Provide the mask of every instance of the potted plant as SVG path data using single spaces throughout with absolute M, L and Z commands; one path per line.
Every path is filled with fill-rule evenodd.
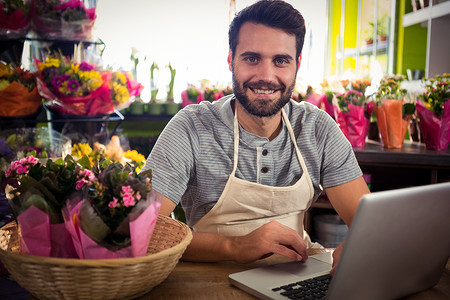
M 174 82 L 176 73 L 176 69 L 173 68 L 170 63 L 167 67 L 170 71 L 171 77 L 168 87 L 167 93 L 166 112 L 169 115 L 174 115 L 178 112 L 179 108 L 179 104 L 174 102 L 174 97 L 173 93 L 174 87 Z
M 403 75 L 397 74 L 399 75 L 385 75 L 381 80 L 376 96 L 376 104 L 374 108 L 383 146 L 387 148 L 401 148 L 403 143 L 408 126 L 409 118 L 414 112 L 414 105 L 411 103 L 406 103 L 405 99 L 407 91 L 401 88 L 400 83 L 407 78 Z
M 158 100 L 157 99 L 157 95 L 159 90 L 157 86 L 157 79 L 155 79 L 155 71 L 158 71 L 158 76 L 159 74 L 159 69 L 158 65 L 154 62 L 153 62 L 150 68 L 150 78 L 151 96 L 150 101 L 148 104 L 148 113 L 151 115 L 158 115 L 162 114 L 163 108 L 163 104 Z
M 446 150 L 450 142 L 450 74 L 444 73 L 428 80 L 424 79 L 426 92 L 419 96 L 419 101 L 416 102 L 416 107 L 420 122 L 420 128 L 423 135 L 424 141 L 427 149 L 434 150 Z

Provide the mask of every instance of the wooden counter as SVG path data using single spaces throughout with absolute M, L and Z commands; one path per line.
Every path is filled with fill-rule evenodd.
M 237 299 L 241 300 L 257 298 L 231 285 L 228 279 L 228 275 L 232 273 L 241 271 L 256 267 L 287 261 L 284 257 L 274 256 L 248 265 L 241 265 L 229 262 L 213 263 L 201 263 L 179 262 L 167 279 L 144 296 L 136 298 L 140 300 L 155 299 L 167 300 L 165 299 L 174 299 L 187 300 L 191 299 L 200 300 L 213 300 L 217 299 L 230 300 Z M 444 299 L 450 299 L 450 261 L 449 261 L 440 281 L 435 287 L 417 294 L 412 295 L 405 298 L 414 300 L 429 299 L 437 300 Z

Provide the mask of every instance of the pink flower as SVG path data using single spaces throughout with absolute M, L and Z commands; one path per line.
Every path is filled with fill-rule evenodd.
M 133 196 L 130 194 L 125 194 L 123 197 L 123 201 L 125 206 L 128 207 L 133 206 L 135 205 L 135 201 Z
M 125 193 L 133 193 L 133 189 L 129 186 L 122 186 L 122 192 Z
M 81 179 L 77 181 L 76 184 L 76 190 L 78 190 L 82 189 L 87 182 L 85 179 Z
M 113 201 L 109 202 L 108 207 L 112 208 L 119 207 L 120 205 L 119 206 L 118 199 L 114 197 L 113 196 Z

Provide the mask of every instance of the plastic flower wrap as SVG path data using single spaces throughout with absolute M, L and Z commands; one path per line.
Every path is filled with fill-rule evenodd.
M 29 11 L 29 7 L 27 1 L 21 0 L 0 0 L 0 37 L 17 38 L 24 37 L 28 32 L 29 27 L 30 23 L 28 16 Z
M 81 168 L 69 155 L 64 160 L 60 158 L 54 161 L 50 159 L 44 164 L 33 156 L 29 156 L 13 162 L 3 175 L 8 184 L 7 189 L 7 197 L 21 229 L 21 252 L 32 255 L 73 258 L 77 256 L 70 235 L 66 229 L 61 209 L 65 206 L 66 201 L 75 191 L 77 175 Z
M 77 188 L 84 191 L 83 196 L 70 199 L 63 211 L 67 227 L 71 234 L 79 258 L 94 259 L 132 257 L 142 256 L 146 254 L 148 246 L 157 218 L 161 202 L 156 197 L 151 188 L 151 171 L 139 174 L 128 164 L 124 166 L 118 162 L 114 163 L 108 160 L 102 160 L 92 168 L 92 173 L 86 165 L 85 173 L 81 172 L 78 175 Z
M 374 105 L 372 101 L 368 102 L 364 94 L 365 92 L 365 88 L 370 85 L 370 81 L 356 80 L 350 83 L 349 87 L 351 89 L 340 95 L 336 96 L 338 108 L 336 120 L 344 134 L 350 142 L 353 147 L 364 147 L 370 123 L 370 117 L 372 113 Z M 354 90 L 355 87 L 359 90 Z
M 36 113 L 41 103 L 41 98 L 37 91 L 35 81 L 35 74 L 25 70 L 20 67 L 15 68 L 0 62 L 0 116 L 5 117 L 11 117 L 24 116 Z
M 32 155 L 38 158 L 58 158 L 70 154 L 71 146 L 71 140 L 58 132 L 51 130 L 46 127 L 39 127 L 37 128 L 23 128 L 0 131 L 0 141 L 3 145 L 0 150 L 0 159 L 3 158 L 9 163 L 13 160 L 22 158 L 27 156 Z M 9 156 L 5 153 L 10 153 L 13 154 Z
M 427 83 L 425 84 L 426 92 L 419 97 L 420 101 L 416 101 L 416 107 L 420 120 L 420 126 L 427 149 L 434 150 L 446 150 L 450 142 L 450 74 L 445 73 L 442 75 L 438 75 L 434 78 L 429 79 Z
M 33 29 L 41 36 L 46 38 L 76 40 L 87 40 L 91 38 L 91 32 L 96 18 L 95 7 L 87 8 L 81 0 L 31 0 L 30 14 L 31 16 Z
M 385 75 L 381 80 L 376 96 L 377 100 L 374 108 L 383 146 L 387 148 L 400 148 L 402 147 L 408 125 L 408 120 L 406 112 L 404 108 L 405 103 L 406 90 L 400 87 L 401 82 L 406 79 L 404 75 Z
M 93 65 L 86 62 L 76 63 L 63 55 L 49 57 L 43 62 L 36 60 L 39 74 L 37 81 L 37 86 L 39 93 L 45 100 L 45 104 L 54 111 L 65 114 L 76 115 L 85 115 L 89 116 L 113 113 L 114 109 L 113 104 L 110 97 L 109 84 L 112 74 L 109 72 L 102 72 Z

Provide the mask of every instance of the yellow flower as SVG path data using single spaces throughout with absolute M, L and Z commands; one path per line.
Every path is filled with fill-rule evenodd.
M 47 58 L 45 61 L 45 63 L 38 63 L 38 67 L 41 72 L 44 68 L 46 68 L 54 67 L 59 68 L 60 66 L 60 60 L 55 58 Z
M 12 73 L 12 69 L 7 66 L 7 65 L 0 62 L 0 77 L 6 77 L 6 78 L 10 76 Z
M 4 89 L 10 85 L 10 82 L 9 81 L 4 79 L 0 79 L 0 91 Z
M 125 75 L 121 72 L 115 72 L 114 75 L 114 80 L 117 80 L 120 84 L 125 85 L 127 83 L 127 79 Z
M 92 152 L 93 151 L 89 144 L 85 143 L 78 143 L 72 146 L 71 153 L 72 156 L 81 157 L 85 155 L 87 155 L 89 156 Z
M 132 160 L 136 162 L 145 162 L 145 156 L 139 153 L 135 150 L 130 150 L 128 151 L 127 151 L 123 154 L 125 158 L 127 158 Z

